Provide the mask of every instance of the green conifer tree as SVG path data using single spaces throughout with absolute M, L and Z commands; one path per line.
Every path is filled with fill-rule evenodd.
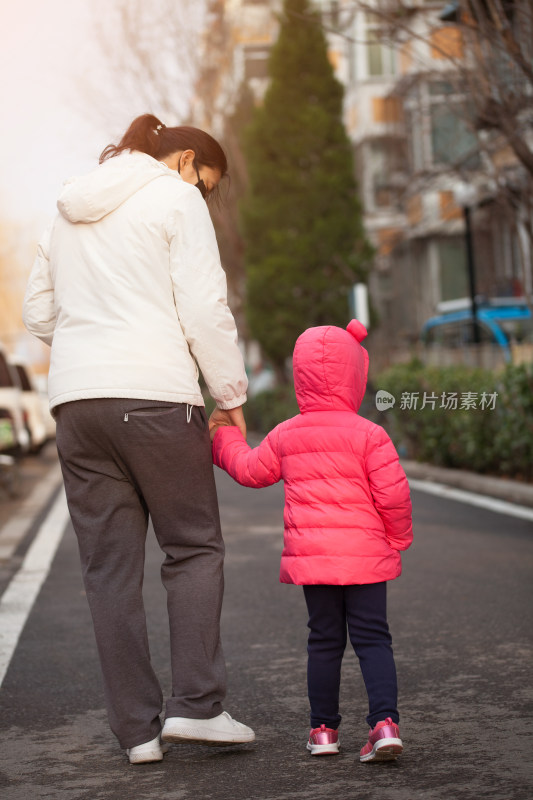
M 343 87 L 335 78 L 327 53 L 327 44 L 318 18 L 307 0 L 285 0 L 278 39 L 271 52 L 269 63 L 270 84 L 262 104 L 256 111 L 244 139 L 249 175 L 249 192 L 242 206 L 243 231 L 246 251 L 247 291 L 247 314 L 250 331 L 282 376 L 285 359 L 291 354 L 296 338 L 306 327 L 325 324 L 346 325 L 349 318 L 347 293 L 355 280 L 364 280 L 372 250 L 365 237 L 354 175 L 352 148 L 342 121 Z

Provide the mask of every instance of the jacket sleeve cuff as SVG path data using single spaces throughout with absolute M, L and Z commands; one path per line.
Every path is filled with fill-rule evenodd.
M 245 404 L 247 400 L 247 395 L 246 393 L 236 397 L 232 400 L 226 401 L 216 399 L 216 403 L 217 407 L 223 410 L 230 410 L 241 406 Z

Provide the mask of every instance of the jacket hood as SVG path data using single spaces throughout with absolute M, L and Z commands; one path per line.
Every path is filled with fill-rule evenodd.
M 333 410 L 358 411 L 366 389 L 369 359 L 367 350 L 359 344 L 367 335 L 367 330 L 359 321 L 354 319 L 349 324 L 346 330 L 333 326 L 324 326 L 309 328 L 298 339 L 295 346 L 293 358 L 293 368 L 296 398 L 301 412 Z
M 69 179 L 65 184 L 57 203 L 58 210 L 69 221 L 75 223 L 81 222 L 88 223 L 97 221 L 116 209 L 131 196 L 154 179 L 164 176 L 170 176 L 182 181 L 178 173 L 145 153 L 136 151 L 132 152 L 127 151 L 109 159 L 87 174 Z

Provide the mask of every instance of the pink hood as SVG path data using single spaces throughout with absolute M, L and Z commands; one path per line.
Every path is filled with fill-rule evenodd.
M 367 350 L 359 344 L 368 334 L 362 323 L 353 319 L 346 330 L 333 326 L 323 326 L 307 329 L 298 339 L 295 346 L 293 360 L 293 369 L 295 390 L 299 408 L 302 413 L 317 411 L 359 411 L 366 389 L 369 359 Z

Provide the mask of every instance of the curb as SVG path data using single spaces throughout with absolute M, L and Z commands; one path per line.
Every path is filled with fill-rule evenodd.
M 412 478 L 439 483 L 514 503 L 533 508 L 533 485 L 509 479 L 486 476 L 464 470 L 443 468 L 428 464 L 404 459 L 400 460 L 408 478 Z

